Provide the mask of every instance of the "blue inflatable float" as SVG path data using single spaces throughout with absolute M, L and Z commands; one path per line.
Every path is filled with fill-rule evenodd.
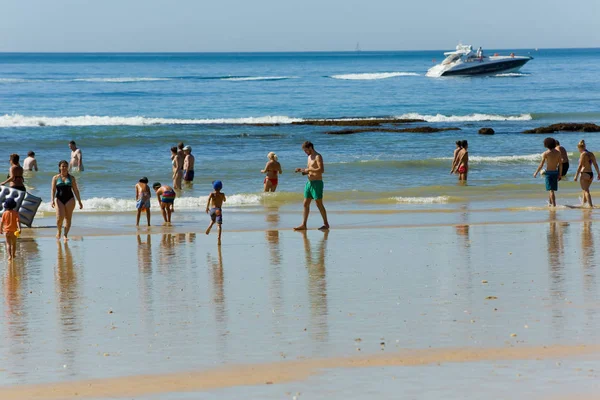
M 21 225 L 22 224 L 30 228 L 36 213 L 42 201 L 42 199 L 23 191 L 18 190 L 5 186 L 0 186 L 0 204 L 3 204 L 6 199 L 13 198 L 17 204 L 17 209 L 19 213 Z M 4 212 L 4 208 L 0 206 L 0 215 Z

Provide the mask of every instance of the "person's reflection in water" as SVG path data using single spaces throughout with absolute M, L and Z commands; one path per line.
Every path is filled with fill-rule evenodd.
M 210 270 L 213 292 L 213 299 L 212 301 L 214 308 L 216 324 L 216 333 L 218 342 L 219 354 L 221 361 L 225 361 L 227 344 L 227 313 L 224 286 L 224 271 L 221 246 L 217 246 L 218 258 L 216 259 L 209 253 L 207 253 L 207 264 L 211 266 Z
M 300 231 L 303 237 L 306 261 L 306 266 L 308 274 L 308 288 L 311 313 L 311 331 L 315 340 L 319 342 L 326 342 L 328 339 L 328 314 L 327 293 L 326 270 L 325 262 L 326 260 L 326 247 L 329 231 L 324 231 L 323 236 L 319 244 L 316 258 L 314 257 L 307 231 Z
M 81 328 L 78 318 L 78 305 L 81 300 L 79 289 L 77 271 L 78 266 L 74 264 L 71 250 L 68 242 L 57 241 L 57 262 L 55 270 L 55 281 L 56 285 L 58 312 L 62 334 L 62 339 L 64 348 L 61 352 L 65 355 L 65 360 L 64 364 L 69 366 L 68 370 L 70 375 L 78 374 L 78 369 L 73 365 L 78 351 L 77 345 Z
M 266 208 L 266 213 L 265 218 L 269 229 L 265 231 L 266 240 L 269 246 L 271 263 L 273 265 L 281 265 L 281 254 L 279 246 L 279 232 L 276 228 L 278 227 L 280 219 L 279 207 L 274 206 L 270 206 Z
M 175 239 L 174 235 L 170 233 L 162 234 L 160 250 L 159 255 L 159 260 L 158 270 L 162 273 L 167 273 L 170 265 L 171 266 L 176 262 Z
M 23 377 L 18 383 L 26 383 L 28 374 L 27 359 L 28 353 L 31 351 L 28 324 L 28 316 L 26 304 L 26 298 L 24 294 L 26 286 L 23 260 L 18 258 L 10 262 L 6 262 L 4 268 L 3 291 L 5 298 L 5 312 L 0 327 L 4 326 L 7 331 L 6 340 L 2 342 L 6 349 L 7 358 L 3 360 L 2 364 L 10 365 L 10 375 L 14 377 Z
M 594 240 L 592 229 L 592 222 L 591 218 L 592 214 L 592 210 L 584 210 L 584 220 L 582 224 L 581 239 L 582 274 L 584 303 L 586 304 L 586 314 L 590 320 L 589 325 L 593 323 L 592 319 L 597 312 L 596 308 L 590 305 L 598 303 L 596 277 L 596 268 Z
M 137 249 L 137 253 L 139 276 L 140 308 L 142 311 L 141 319 L 146 321 L 148 327 L 152 327 L 153 323 L 152 312 L 151 314 L 153 300 L 152 296 L 153 292 L 152 277 L 152 249 L 151 234 L 146 234 L 146 241 L 144 242 L 141 235 L 137 235 L 137 241 L 138 245 Z
M 189 243 L 194 243 L 196 239 L 196 233 L 191 232 L 193 233 L 187 233 L 186 235 L 188 244 Z
M 547 243 L 548 263 L 550 279 L 550 294 L 552 305 L 552 324 L 554 328 L 554 333 L 558 338 L 562 338 L 564 330 L 563 305 L 564 307 L 565 290 L 564 286 L 565 282 L 564 269 L 564 239 L 565 229 L 569 224 L 556 220 L 556 210 L 550 208 L 549 213 L 549 226 L 547 236 Z

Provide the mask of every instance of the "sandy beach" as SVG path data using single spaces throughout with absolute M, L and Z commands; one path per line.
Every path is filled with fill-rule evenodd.
M 293 232 L 285 226 L 299 217 L 298 213 L 249 213 L 225 232 L 220 250 L 214 235 L 204 236 L 205 216 L 169 227 L 141 228 L 138 236 L 133 227 L 92 231 L 83 215 L 75 215 L 72 241 L 66 244 L 51 238 L 52 227 L 26 230 L 19 244 L 18 260 L 7 266 L 3 246 L 0 253 L 3 265 L 2 293 L 4 316 L 0 322 L 0 399 L 134 398 L 139 399 L 252 398 L 361 398 L 476 399 L 494 392 L 493 398 L 592 398 L 599 388 L 600 350 L 597 339 L 600 305 L 596 245 L 600 240 L 600 228 L 593 219 L 593 211 L 565 210 L 530 212 L 444 212 L 408 217 L 401 213 L 334 214 L 335 228 L 328 232 Z M 316 228 L 317 216 L 309 221 Z

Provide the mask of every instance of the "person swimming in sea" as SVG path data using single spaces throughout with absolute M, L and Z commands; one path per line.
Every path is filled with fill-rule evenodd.
M 549 193 L 549 206 L 556 207 L 556 200 L 555 193 L 558 189 L 558 181 L 560 181 L 562 176 L 562 164 L 561 153 L 556 148 L 556 143 L 555 139 L 549 137 L 544 140 L 544 147 L 548 148 L 542 155 L 542 159 L 538 167 L 532 176 L 536 178 L 538 174 L 546 164 L 545 177 L 546 189 Z
M 267 156 L 269 160 L 264 169 L 260 172 L 266 174 L 266 176 L 263 182 L 264 188 L 264 192 L 275 192 L 278 184 L 278 174 L 282 174 L 282 169 L 277 156 L 274 152 L 269 152 Z
M 600 181 L 600 171 L 594 154 L 587 150 L 585 141 L 581 140 L 577 146 L 580 153 L 580 157 L 578 166 L 574 181 L 577 181 L 581 174 L 580 183 L 583 197 L 582 201 L 582 205 L 590 205 L 588 206 L 593 209 L 593 205 L 590 192 L 590 187 L 593 182 L 594 176 L 592 169 L 592 165 L 593 165 Z

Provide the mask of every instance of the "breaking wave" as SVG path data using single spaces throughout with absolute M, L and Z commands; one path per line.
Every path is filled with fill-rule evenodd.
M 397 203 L 402 204 L 444 204 L 450 202 L 450 197 L 446 196 L 438 196 L 434 197 L 393 197 L 392 199 L 396 201 Z
M 477 164 L 480 163 L 487 163 L 507 164 L 532 163 L 538 162 L 542 159 L 542 154 L 519 155 L 499 156 L 469 156 L 469 162 Z M 435 160 L 446 160 L 450 161 L 453 159 L 450 157 L 446 157 L 444 158 L 438 158 Z
M 168 81 L 172 79 L 168 78 L 163 78 L 141 77 L 115 77 L 111 78 L 77 78 L 70 81 L 77 82 L 95 82 L 118 83 L 122 83 L 141 82 L 164 81 Z
M 417 73 L 407 72 L 388 72 L 386 73 L 361 73 L 349 74 L 333 75 L 329 78 L 344 80 L 375 80 L 391 78 L 395 77 L 408 76 L 421 76 Z
M 520 77 L 529 76 L 529 74 L 523 73 L 503 73 L 494 75 L 496 77 Z
M 484 114 L 477 113 L 466 115 L 452 115 L 448 116 L 440 114 L 432 115 L 424 115 L 416 113 L 410 113 L 395 117 L 399 119 L 422 119 L 428 122 L 467 122 L 490 121 L 527 121 L 532 120 L 532 115 L 530 114 L 511 115 L 505 116 L 506 115 Z
M 164 118 L 151 118 L 139 116 L 129 117 L 91 116 L 63 117 L 25 116 L 17 114 L 7 115 L 0 116 L 0 127 L 6 128 L 11 127 L 70 126 L 139 126 L 162 125 L 189 125 L 212 124 L 287 124 L 297 121 L 304 121 L 301 119 L 284 116 L 273 116 L 238 118 L 206 119 L 186 119 Z

